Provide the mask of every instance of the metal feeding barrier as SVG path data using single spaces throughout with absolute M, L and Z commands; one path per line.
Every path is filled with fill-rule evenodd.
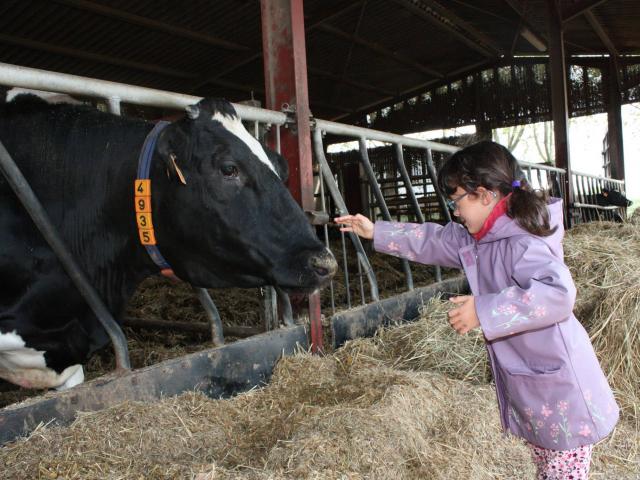
M 295 326 L 288 297 L 276 287 L 261 288 L 264 330 L 274 330 L 239 342 L 181 357 L 121 375 L 108 375 L 65 392 L 51 394 L 37 402 L 24 406 L 0 410 L 0 444 L 31 431 L 40 423 L 46 423 L 54 419 L 64 423 L 72 420 L 77 410 L 98 410 L 125 400 L 149 400 L 194 389 L 216 397 L 241 392 L 267 382 L 279 357 L 293 353 L 297 347 L 307 348 L 308 341 L 304 326 Z M 426 178 L 444 221 L 452 220 L 443 195 L 437 190 L 436 173 L 432 152 L 447 154 L 457 151 L 458 147 L 314 118 L 312 122 L 313 149 L 318 167 L 318 195 L 325 218 L 332 213 L 327 195 L 340 215 L 349 213 L 338 182 L 327 159 L 323 138 L 326 134 L 355 139 L 359 145 L 358 159 L 380 215 L 384 220 L 392 220 L 388 203 L 371 162 L 367 141 L 380 141 L 392 146 L 395 164 L 413 215 L 419 224 L 426 220 L 405 162 L 405 155 L 409 148 L 421 151 L 424 164 L 423 192 L 426 196 Z M 437 293 L 458 294 L 466 289 L 463 278 L 454 278 L 426 287 L 415 287 L 410 266 L 406 260 L 400 260 L 407 291 L 399 296 L 380 301 L 379 285 L 365 248 L 357 235 L 340 233 L 340 237 L 348 310 L 336 315 L 334 284 L 330 284 L 332 320 L 335 346 L 359 334 L 369 335 L 380 325 L 392 318 L 402 319 L 415 314 L 422 303 Z M 0 63 L 0 85 L 61 93 L 103 100 L 111 113 L 121 114 L 122 103 L 179 110 L 198 102 L 198 97 Z M 10 156 L 0 147 L 3 172 L 32 217 L 61 259 L 67 259 L 65 267 L 108 332 L 114 346 L 117 366 L 129 368 L 128 351 L 124 335 L 74 262 L 54 228 L 47 222 L 46 214 Z M 235 103 L 236 111 L 255 137 L 262 140 L 266 132 L 275 130 L 275 147 L 280 154 L 280 131 L 292 122 L 291 115 Z M 624 194 L 624 182 L 575 172 L 572 177 L 577 201 L 574 208 L 600 210 L 592 201 L 599 187 L 617 188 Z M 555 195 L 566 198 L 564 187 L 565 170 L 544 165 L 520 162 L 534 188 L 548 189 Z M 214 302 L 206 289 L 194 289 L 209 319 L 208 328 L 217 344 L 223 343 L 222 325 Z M 347 259 L 347 237 L 356 250 L 357 280 L 362 306 L 354 309 L 350 289 L 351 278 Z M 142 325 L 181 328 L 191 324 L 155 320 Z M 233 330 L 234 336 L 256 334 L 256 328 L 246 327 L 243 331 Z M 322 226 L 326 244 L 330 248 L 328 224 Z M 370 305 L 365 298 L 365 277 L 369 285 Z M 276 329 L 282 317 L 287 327 Z M 438 282 L 442 275 L 437 267 L 435 277 Z M 199 331 L 208 327 L 197 324 Z

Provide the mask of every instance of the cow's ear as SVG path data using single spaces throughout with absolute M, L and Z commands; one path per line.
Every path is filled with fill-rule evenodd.
M 174 178 L 182 184 L 187 184 L 187 179 L 180 166 L 185 164 L 191 155 L 189 137 L 185 131 L 179 127 L 179 123 L 177 122 L 166 127 L 161 133 L 157 142 L 156 150 L 163 160 L 166 168 L 167 174 L 170 178 Z
M 273 164 L 279 176 L 284 183 L 288 182 L 289 170 L 288 163 L 286 159 L 276 152 L 273 151 L 266 147 L 263 147 L 269 159 Z

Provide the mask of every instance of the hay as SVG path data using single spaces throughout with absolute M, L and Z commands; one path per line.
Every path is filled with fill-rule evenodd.
M 575 312 L 589 333 L 597 355 L 623 409 L 623 416 L 640 422 L 640 386 L 640 290 L 640 229 L 637 225 L 626 223 L 599 222 L 580 225 L 570 230 L 565 238 L 565 259 L 573 275 L 578 291 Z
M 533 468 L 528 451 L 520 441 L 501 434 L 494 390 L 491 385 L 476 385 L 432 372 L 400 371 L 385 362 L 376 342 L 360 340 L 325 358 L 303 354 L 281 360 L 269 385 L 229 400 L 212 400 L 193 392 L 152 404 L 126 403 L 101 412 L 82 414 L 69 428 L 43 427 L 26 439 L 0 450 L 0 478 L 135 479 L 277 479 L 441 479 L 462 478 L 475 480 L 533 478 Z M 622 423 L 613 437 L 596 449 L 593 472 L 606 478 L 629 479 L 636 477 L 639 435 Z
M 450 302 L 442 300 L 440 296 L 435 296 L 420 308 L 420 321 L 398 326 L 394 328 L 381 330 L 376 337 L 375 341 L 380 351 L 384 352 L 384 359 L 389 362 L 396 368 L 407 370 L 440 372 L 451 378 L 470 381 L 474 383 L 488 383 L 492 378 L 483 337 L 480 330 L 475 330 L 464 336 L 459 336 L 449 325 L 447 313 L 453 306 Z

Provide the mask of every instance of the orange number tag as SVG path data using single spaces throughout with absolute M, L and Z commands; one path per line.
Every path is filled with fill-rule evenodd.
M 150 213 L 138 213 L 136 214 L 137 224 L 139 229 L 153 229 L 152 219 Z
M 149 197 L 142 197 L 138 196 L 136 197 L 135 198 L 135 207 L 136 213 L 147 213 L 151 212 L 151 198 Z
M 139 235 L 141 243 L 141 244 L 146 245 L 155 245 L 156 243 L 155 235 L 153 230 L 139 230 Z
M 146 197 L 151 196 L 151 183 L 150 179 L 136 179 L 134 183 L 134 190 L 135 196 L 142 196 Z

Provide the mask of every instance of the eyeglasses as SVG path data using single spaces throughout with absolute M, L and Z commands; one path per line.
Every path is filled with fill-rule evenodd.
M 447 198 L 446 203 L 450 210 L 454 211 L 456 210 L 458 206 L 458 202 L 459 202 L 466 196 L 471 192 L 467 192 L 465 193 L 454 200 L 448 199 Z

